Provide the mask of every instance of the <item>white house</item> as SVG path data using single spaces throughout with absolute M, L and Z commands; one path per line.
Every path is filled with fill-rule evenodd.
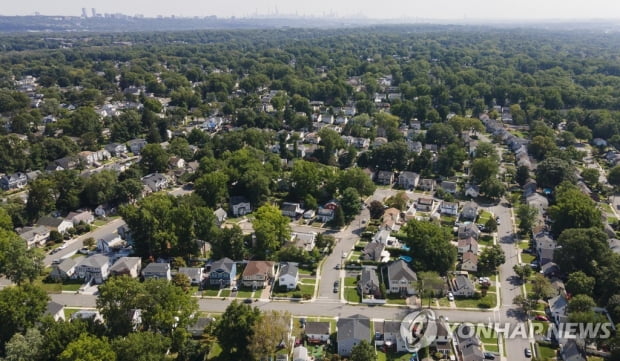
M 109 274 L 110 260 L 108 256 L 101 254 L 96 254 L 82 260 L 75 268 L 75 271 L 71 278 L 78 279 L 82 279 L 87 282 L 92 281 L 95 283 L 100 284 L 105 280 L 106 280 Z
M 230 206 L 232 213 L 234 217 L 238 217 L 243 216 L 251 212 L 251 205 L 249 201 L 245 197 L 241 196 L 234 196 L 230 198 Z
M 458 202 L 452 202 L 442 201 L 440 207 L 440 212 L 443 214 L 451 215 L 455 216 L 459 214 L 458 213 L 459 206 Z
M 289 290 L 293 290 L 296 289 L 299 278 L 299 272 L 298 267 L 296 263 L 288 262 L 280 267 L 279 278 L 278 277 L 280 287 L 285 287 Z
M 389 293 L 412 295 L 416 293 L 417 277 L 416 273 L 410 269 L 404 260 L 399 260 L 390 264 L 387 268 L 389 288 Z
M 189 280 L 192 285 L 199 285 L 202 283 L 203 279 L 203 268 L 201 267 L 180 267 L 178 271 L 178 273 L 183 274 L 188 277 Z
M 149 263 L 142 271 L 142 276 L 146 279 L 154 278 L 157 279 L 162 279 L 171 280 L 171 271 L 169 263 Z

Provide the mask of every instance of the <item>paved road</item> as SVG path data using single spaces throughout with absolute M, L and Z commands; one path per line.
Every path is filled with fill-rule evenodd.
M 336 270 L 337 265 L 345 265 L 342 258 L 345 253 L 348 255 L 352 250 L 354 246 L 370 217 L 368 209 L 364 208 L 344 230 L 333 234 L 337 241 L 333 251 L 325 260 L 319 273 L 319 284 L 317 296 L 317 301 L 331 300 L 335 302 L 340 302 L 340 294 L 333 291 L 334 281 L 341 280 L 344 276 L 344 270 Z M 341 281 L 341 290 L 343 285 Z

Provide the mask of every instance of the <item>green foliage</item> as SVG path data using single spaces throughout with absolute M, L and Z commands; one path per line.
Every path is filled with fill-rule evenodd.
M 594 277 L 590 277 L 581 271 L 577 271 L 569 274 L 566 284 L 566 291 L 573 295 L 578 295 L 582 294 L 584 295 L 588 295 L 592 294 L 596 281 Z
M 550 207 L 548 212 L 555 222 L 552 225 L 552 231 L 557 235 L 561 234 L 565 229 L 572 228 L 581 228 L 602 227 L 601 216 L 600 210 L 597 209 L 594 202 L 585 194 L 580 191 L 575 185 L 565 182 L 556 189 L 556 204 Z
M 377 357 L 376 353 L 372 345 L 366 340 L 362 340 L 359 344 L 355 345 L 351 350 L 351 361 L 376 361 Z
M 226 360 L 234 360 L 251 359 L 248 347 L 254 333 L 254 325 L 260 320 L 260 312 L 258 309 L 242 303 L 238 303 L 235 299 L 226 309 L 223 315 L 216 323 L 214 333 L 223 351 L 220 357 Z
M 141 157 L 140 164 L 146 174 L 147 173 L 164 172 L 168 166 L 168 161 L 169 157 L 165 150 L 158 144 L 147 144 L 141 151 Z
M 255 218 L 252 223 L 255 232 L 256 242 L 255 252 L 261 257 L 273 256 L 283 243 L 290 239 L 290 235 L 291 231 L 289 223 L 289 218 L 283 216 L 278 208 L 267 204 L 260 207 L 254 214 Z
M 575 178 L 573 166 L 566 161 L 558 158 L 550 157 L 537 164 L 536 173 L 536 180 L 539 187 L 545 187 L 554 188 L 563 182 L 566 181 L 574 183 Z
M 27 281 L 32 283 L 41 273 L 44 267 L 43 262 L 45 256 L 42 250 L 37 248 L 28 248 L 25 241 L 13 232 L 2 229 L 0 229 L 0 274 L 17 284 L 22 284 Z
M 345 189 L 340 200 L 340 208 L 342 208 L 346 222 L 350 222 L 356 215 L 360 213 L 361 202 L 360 195 L 355 188 L 350 187 Z
M 207 206 L 215 208 L 228 200 L 228 186 L 227 184 L 228 180 L 227 175 L 221 171 L 214 171 L 216 172 L 208 173 L 203 175 L 195 181 L 195 191 L 205 202 Z
M 451 237 L 450 232 L 446 229 L 430 222 L 424 222 L 415 220 L 411 220 L 401 228 L 398 238 L 410 247 L 413 260 L 413 268 L 417 271 L 434 271 L 441 274 L 445 274 L 452 269 L 456 261 L 457 253 L 456 247 L 450 243 Z
M 12 338 L 15 333 L 26 330 L 31 327 L 43 316 L 47 305 L 48 297 L 44 290 L 35 286 L 28 284 L 20 286 L 7 287 L 0 290 L 0 323 L 2 326 L 0 329 L 0 344 L 3 350 L 7 342 Z
M 167 351 L 171 344 L 170 339 L 160 334 L 145 331 L 141 332 L 130 333 L 126 338 L 119 338 L 112 341 L 112 347 L 117 357 L 117 361 L 165 361 Z
M 82 334 L 78 339 L 68 344 L 66 349 L 59 355 L 58 360 L 61 361 L 97 361 L 104 360 L 115 361 L 117 360 L 116 355 L 107 339 L 103 339 L 87 334 Z
M 535 221 L 538 214 L 538 209 L 532 206 L 526 204 L 522 204 L 517 207 L 516 211 L 516 215 L 519 220 L 518 226 L 521 234 L 525 234 L 531 231 Z
M 477 158 L 472 162 L 471 169 L 471 173 L 472 179 L 476 184 L 480 184 L 488 180 L 493 178 L 497 175 L 499 168 L 497 161 L 491 158 Z
M 483 249 L 479 257 L 478 264 L 478 273 L 485 275 L 490 275 L 496 273 L 498 267 L 504 263 L 506 259 L 504 252 L 499 245 L 493 245 Z

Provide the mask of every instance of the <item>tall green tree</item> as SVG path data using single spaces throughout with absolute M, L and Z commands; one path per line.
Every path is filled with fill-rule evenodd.
M 556 203 L 549 208 L 548 212 L 554 221 L 551 227 L 554 234 L 559 235 L 566 229 L 571 228 L 581 228 L 602 227 L 601 213 L 592 200 L 585 194 L 580 191 L 575 185 L 565 182 L 556 189 Z
M 141 157 L 140 164 L 146 174 L 147 173 L 164 172 L 168 167 L 168 163 L 169 157 L 165 150 L 158 144 L 147 144 L 141 151 Z
M 273 357 L 278 349 L 283 345 L 286 349 L 289 347 L 288 336 L 289 328 L 291 321 L 291 314 L 287 312 L 271 311 L 266 311 L 260 315 L 260 317 L 252 326 L 252 332 L 253 336 L 248 340 L 248 351 L 252 354 L 254 359 L 258 360 L 264 357 Z
M 401 229 L 397 237 L 410 247 L 413 260 L 413 268 L 417 271 L 434 271 L 445 275 L 449 270 L 453 269 L 457 256 L 457 251 L 455 246 L 450 243 L 451 237 L 450 232 L 439 225 L 429 222 L 425 222 L 414 220 L 409 220 Z
M 360 213 L 361 201 L 360 196 L 356 188 L 348 187 L 350 188 L 345 189 L 340 200 L 340 207 L 342 208 L 345 218 L 347 222 L 351 221 L 355 216 Z
M 32 327 L 40 320 L 44 313 L 49 298 L 44 290 L 34 285 L 27 284 L 19 286 L 3 288 L 0 292 L 0 323 L 2 326 L 0 329 L 0 349 L 4 351 L 4 347 L 14 334 L 20 332 L 26 332 L 27 329 Z
M 480 184 L 496 176 L 498 172 L 499 168 L 497 161 L 496 161 L 491 158 L 478 158 L 473 161 L 471 167 L 471 176 L 473 180 L 476 184 Z
M 114 339 L 112 342 L 112 348 L 117 356 L 117 361 L 163 361 L 167 360 L 167 353 L 171 345 L 171 340 L 163 335 L 146 331 L 144 332 L 138 332 L 130 333 L 127 337 Z
M 27 281 L 31 283 L 40 276 L 44 268 L 43 260 L 45 256 L 42 250 L 38 248 L 28 248 L 23 239 L 13 232 L 2 229 L 0 229 L 0 273 L 13 282 L 19 285 Z
M 116 354 L 108 340 L 105 338 L 99 338 L 95 336 L 87 334 L 83 334 L 76 340 L 71 342 L 63 352 L 59 355 L 58 360 L 61 361 L 99 361 L 101 360 L 116 361 Z
M 505 254 L 500 245 L 493 245 L 483 249 L 479 257 L 478 264 L 478 269 L 479 273 L 487 275 L 495 274 L 497 272 L 497 268 L 504 263 L 505 263 L 506 259 Z
M 210 207 L 215 208 L 228 200 L 228 177 L 223 171 L 216 171 L 203 175 L 195 181 L 195 190 L 198 195 L 200 195 L 205 202 Z
M 362 340 L 361 342 L 353 347 L 351 351 L 351 361 L 377 361 L 377 355 L 375 351 L 373 346 L 366 340 Z
M 271 205 L 267 204 L 260 207 L 254 214 L 255 217 L 252 223 L 255 232 L 256 242 L 255 253 L 261 257 L 273 257 L 276 251 L 280 248 L 282 244 L 290 239 L 291 230 L 289 223 L 289 218 L 283 216 L 278 208 Z
M 223 350 L 221 356 L 225 360 L 248 360 L 252 358 L 248 348 L 251 339 L 254 335 L 254 326 L 259 320 L 261 315 L 258 309 L 245 304 L 233 301 L 226 309 L 223 315 L 216 323 L 214 333 Z

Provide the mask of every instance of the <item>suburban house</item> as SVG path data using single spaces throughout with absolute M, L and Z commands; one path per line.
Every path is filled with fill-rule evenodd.
M 432 192 L 435 188 L 435 181 L 432 179 L 424 178 L 426 179 L 421 179 L 419 183 L 419 188 L 424 191 L 428 191 Z
M 297 263 L 290 262 L 283 264 L 280 268 L 278 281 L 280 287 L 286 287 L 288 291 L 296 289 L 299 278 L 299 271 Z
M 212 322 L 216 320 L 212 317 L 196 317 L 194 322 L 190 324 L 187 326 L 187 330 L 192 336 L 197 338 L 202 336 L 204 334 L 206 327 Z
M 436 319 L 436 325 L 437 329 L 435 339 L 432 344 L 436 349 L 440 352 L 447 358 L 451 350 L 451 346 L 452 336 L 448 328 L 449 326 L 444 323 L 441 319 Z
M 302 209 L 300 204 L 298 203 L 284 202 L 281 207 L 281 209 L 282 215 L 293 218 L 295 218 L 299 215 L 303 214 L 303 209 Z
M 154 262 L 147 265 L 142 271 L 142 275 L 146 281 L 146 279 L 165 279 L 169 281 L 172 279 L 171 274 L 171 268 L 169 263 L 156 263 Z
M 132 139 L 127 142 L 127 146 L 128 144 L 130 151 L 135 154 L 133 155 L 138 155 L 140 154 L 142 149 L 148 144 L 146 140 L 144 139 Z
M 466 324 L 461 324 L 455 333 L 457 336 L 458 353 L 460 354 L 460 360 L 465 361 L 481 361 L 485 359 L 484 354 L 481 347 L 481 343 L 473 331 L 469 329 L 471 327 Z
M 59 263 L 53 266 L 52 270 L 49 276 L 52 280 L 56 281 L 60 281 L 71 278 L 75 272 L 75 269 L 78 264 L 84 257 L 76 259 L 71 258 L 67 258 L 63 260 Z
M 103 323 L 104 321 L 102 316 L 99 311 L 95 310 L 79 310 L 71 315 L 70 319 L 73 320 L 79 319 L 86 320 L 91 320 L 96 323 Z
M 458 202 L 452 202 L 442 201 L 440 205 L 440 213 L 454 216 L 458 215 L 458 212 L 459 206 Z
M 127 153 L 127 148 L 125 144 L 115 143 L 110 143 L 104 147 L 105 150 L 109 152 L 112 156 L 118 157 L 126 153 Z
M 464 221 L 475 221 L 478 215 L 478 206 L 476 203 L 472 202 L 466 202 L 463 206 L 463 207 L 461 211 L 461 220 Z
M 401 172 L 398 178 L 398 185 L 403 188 L 407 189 L 416 188 L 418 185 L 420 179 L 420 175 L 416 173 L 408 171 L 405 171 Z
M 547 233 L 542 232 L 535 235 L 534 238 L 535 248 L 536 254 L 541 266 L 554 260 L 554 254 L 557 244 L 555 240 L 550 237 Z
M 390 185 L 395 182 L 394 181 L 394 173 L 391 171 L 379 171 L 376 179 L 379 184 L 386 185 Z
M 245 197 L 241 196 L 234 196 L 230 198 L 230 206 L 233 217 L 238 217 L 243 216 L 251 212 L 251 205 L 249 201 Z
M 568 301 L 566 297 L 562 293 L 548 300 L 549 313 L 551 317 L 551 320 L 557 324 L 559 324 L 567 321 L 567 317 L 568 317 L 567 313 Z
M 387 265 L 387 271 L 389 288 L 389 292 L 395 294 L 408 295 L 412 295 L 416 294 L 416 288 L 418 279 L 416 273 L 412 271 L 404 260 L 398 260 Z
M 167 177 L 162 174 L 158 173 L 153 173 L 148 175 L 141 178 L 142 183 L 152 192 L 157 192 L 162 190 L 168 187 L 169 182 Z
M 91 211 L 85 210 L 87 211 L 71 212 L 65 218 L 65 219 L 72 222 L 74 226 L 78 225 L 81 222 L 85 224 L 90 224 L 95 220 L 94 215 Z
M 43 246 L 49 240 L 50 234 L 50 230 L 44 226 L 41 225 L 33 227 L 25 227 L 19 232 L 19 236 L 26 241 L 28 248 L 35 246 Z
M 20 172 L 10 174 L 0 177 L 0 187 L 4 190 L 19 189 L 23 188 L 27 185 L 28 181 L 27 174 Z
M 387 348 L 392 348 L 394 345 L 396 352 L 407 352 L 407 345 L 405 341 L 402 337 L 400 331 L 401 321 L 386 321 L 374 321 L 375 339 L 375 344 L 378 346 L 384 346 Z
M 526 198 L 531 195 L 536 193 L 537 187 L 537 182 L 534 180 L 530 179 L 522 186 L 523 192 L 523 196 Z
M 182 274 L 186 276 L 189 280 L 191 285 L 198 285 L 202 284 L 203 278 L 203 268 L 201 267 L 180 267 L 178 271 L 179 274 Z
M 459 238 L 457 247 L 458 249 L 458 253 L 463 254 L 468 252 L 472 252 L 476 254 L 478 253 L 479 249 L 479 245 L 476 239 L 472 237 L 467 237 L 469 238 L 460 239 Z
M 335 214 L 335 210 L 329 208 L 319 207 L 317 212 L 316 215 L 316 219 L 321 222 L 325 223 L 330 221 L 333 220 Z
M 315 246 L 316 239 L 317 233 L 315 232 L 307 232 L 309 233 L 301 232 L 293 232 L 292 235 L 292 239 L 296 247 L 304 250 L 310 252 Z
M 236 276 L 236 263 L 228 258 L 223 258 L 216 261 L 211 264 L 209 276 L 209 284 L 213 286 L 226 287 L 230 286 L 234 280 Z
M 476 253 L 470 252 L 465 252 L 462 256 L 462 261 L 460 267 L 462 271 L 476 272 L 477 270 L 478 257 Z
M 579 345 L 576 339 L 567 338 L 561 346 L 560 351 L 561 359 L 565 361 L 587 361 L 586 354 L 583 349 Z
M 472 223 L 468 223 L 470 224 L 463 224 L 459 226 L 458 231 L 458 238 L 461 239 L 465 239 L 470 238 L 479 239 L 480 235 L 480 231 L 476 225 Z
M 110 233 L 103 236 L 97 240 L 97 244 L 96 246 L 98 251 L 105 252 L 110 252 L 112 248 L 120 246 L 123 242 L 122 238 L 116 233 Z
M 350 357 L 352 348 L 357 345 L 363 340 L 370 342 L 371 338 L 370 331 L 370 319 L 365 316 L 359 314 L 348 317 L 339 318 L 337 322 L 337 348 L 339 356 Z
M 293 349 L 293 361 L 310 361 L 308 350 L 307 348 L 301 345 L 298 346 Z
M 456 182 L 448 181 L 442 181 L 440 187 L 446 192 L 451 194 L 455 194 L 457 191 L 457 186 Z
M 64 321 L 65 319 L 64 305 L 58 303 L 53 301 L 48 301 L 44 315 L 45 316 L 50 315 L 56 322 L 60 321 Z
M 115 276 L 119 276 L 126 275 L 133 278 L 137 278 L 140 274 L 142 261 L 140 257 L 121 257 L 110 267 L 109 271 L 110 275 Z
M 267 286 L 274 277 L 274 263 L 269 261 L 249 261 L 246 266 L 242 274 L 242 284 L 246 287 L 259 288 L 263 288 Z
M 454 296 L 468 297 L 472 297 L 475 293 L 475 286 L 469 278 L 467 274 L 458 274 L 453 278 L 449 282 L 450 289 Z
M 224 209 L 220 207 L 214 211 L 215 219 L 218 226 L 220 226 L 226 221 L 227 217 L 227 213 Z
M 47 227 L 50 231 L 54 230 L 62 234 L 64 234 L 68 229 L 73 228 L 73 223 L 65 219 L 59 218 L 55 218 L 47 216 L 43 216 L 37 221 L 36 225 Z
M 357 284 L 358 290 L 362 296 L 362 300 L 368 296 L 370 296 L 373 298 L 380 298 L 381 296 L 380 285 L 378 277 L 376 272 L 376 268 L 371 266 L 363 267 L 360 279 Z
M 84 259 L 76 266 L 72 278 L 77 279 L 82 279 L 87 282 L 93 282 L 97 284 L 103 283 L 107 278 L 109 274 L 110 260 L 108 256 L 101 254 L 95 254 Z
M 307 338 L 309 343 L 318 343 L 327 342 L 330 337 L 330 322 L 306 322 L 304 329 L 304 332 Z
M 363 259 L 368 260 L 380 262 L 385 258 L 389 259 L 389 253 L 385 250 L 386 246 L 385 244 L 377 242 L 369 242 L 365 247 L 362 252 L 363 256 L 362 255 Z
M 389 208 L 385 210 L 382 219 L 383 221 L 380 227 L 380 229 L 388 230 L 393 231 L 398 229 L 401 219 L 400 214 L 400 210 L 395 208 Z
M 416 203 L 416 209 L 419 211 L 428 212 L 432 211 L 434 203 L 434 199 L 432 198 L 426 198 L 422 197 L 418 199 Z
M 174 170 L 177 169 L 177 170 L 180 169 L 185 168 L 185 165 L 186 163 L 184 159 L 179 157 L 174 156 L 169 158 L 168 164 L 169 168 Z
M 468 184 L 465 186 L 465 193 L 464 191 L 465 196 L 469 197 L 474 198 L 478 197 L 480 193 L 478 185 Z

